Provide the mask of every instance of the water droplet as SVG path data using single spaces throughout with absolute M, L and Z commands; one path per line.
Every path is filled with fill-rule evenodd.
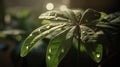
M 62 47 L 61 52 L 64 53 L 64 49 Z
M 27 51 L 29 48 L 29 46 L 26 46 Z
M 37 30 L 40 31 L 40 29 Z
M 50 26 L 45 27 L 48 28 L 50 28 Z
M 47 57 L 49 61 L 51 58 L 50 56 Z
M 28 35 L 31 36 L 32 36 L 32 34 Z
M 51 49 L 47 50 L 50 52 L 48 53 L 51 53 Z
M 87 32 L 83 31 L 81 32 L 84 34 Z
M 96 57 L 99 58 L 100 56 L 100 54 L 96 54 Z
M 57 14 L 56 12 L 54 16 L 55 16 L 56 18 Z
M 58 18 L 55 18 L 55 20 L 58 20 Z

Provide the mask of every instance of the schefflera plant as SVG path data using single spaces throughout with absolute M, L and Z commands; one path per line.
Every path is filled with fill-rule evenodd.
M 51 39 L 48 45 L 46 55 L 46 61 L 47 67 L 58 67 L 58 66 L 62 59 L 63 59 L 70 49 L 72 45 L 77 46 L 76 49 L 78 49 L 78 53 L 79 51 L 83 51 L 87 53 L 95 62 L 99 63 L 101 61 L 103 52 L 103 46 L 101 42 L 102 36 L 103 38 L 104 33 L 100 27 L 103 26 L 98 24 L 100 24 L 99 22 L 103 16 L 104 14 L 95 10 L 91 9 L 87 9 L 83 11 L 84 10 L 74 10 L 68 9 L 63 11 L 58 11 L 52 10 L 54 11 L 48 11 L 44 13 L 39 16 L 39 19 L 42 19 L 44 24 L 38 28 L 33 31 L 26 39 L 23 44 L 21 50 L 21 57 L 23 57 L 27 55 L 32 49 L 35 45 L 39 43 L 43 38 L 50 36 L 50 40 Z

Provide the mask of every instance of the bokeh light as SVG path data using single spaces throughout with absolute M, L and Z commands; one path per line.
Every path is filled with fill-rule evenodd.
M 54 8 L 54 4 L 52 3 L 47 3 L 46 8 L 48 10 L 53 10 Z

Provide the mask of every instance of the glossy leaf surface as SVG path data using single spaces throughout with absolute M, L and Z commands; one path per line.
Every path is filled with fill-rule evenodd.
M 101 39 L 102 35 L 104 35 L 103 31 L 101 30 L 103 28 L 110 27 L 112 27 L 105 24 L 98 22 L 98 19 L 102 18 L 101 17 L 101 13 L 97 12 L 97 11 L 92 9 L 88 9 L 84 11 L 78 10 L 72 10 L 68 9 L 64 11 L 58 11 L 52 10 L 54 11 L 48 11 L 44 13 L 39 16 L 39 19 L 42 19 L 44 23 L 45 22 L 44 20 L 51 21 L 49 22 L 54 22 L 55 25 L 46 25 L 42 26 L 39 28 L 35 30 L 28 36 L 24 42 L 24 43 L 21 50 L 21 56 L 23 57 L 27 55 L 31 50 L 34 46 L 35 45 L 41 40 L 46 37 L 48 37 L 52 38 L 52 39 L 49 44 L 47 49 L 46 58 L 47 67 L 57 67 L 62 59 L 63 59 L 65 55 L 66 55 L 70 48 L 73 43 L 73 39 L 76 38 L 79 40 L 80 40 L 80 51 L 85 52 L 96 62 L 100 62 L 102 58 L 102 54 L 103 48 L 101 44 L 99 43 L 99 39 Z M 75 42 L 74 44 L 77 45 L 79 44 Z M 100 29 L 97 28 L 102 28 Z M 80 32 L 75 32 L 78 31 Z M 49 23 L 48 21 L 47 23 Z M 79 36 L 81 37 L 78 37 Z M 78 47 L 77 48 L 78 50 Z
M 53 38 L 50 42 L 47 48 L 46 59 L 47 67 L 58 67 L 58 65 L 60 62 L 62 60 L 69 50 L 72 44 L 72 37 L 68 39 L 67 40 L 65 36 L 67 35 L 68 31 L 69 30 L 63 30 L 62 32 L 57 35 L 55 35 L 57 36 Z
M 102 44 L 86 44 L 85 47 L 87 51 L 86 51 L 89 56 L 90 54 L 90 56 L 95 62 L 99 63 L 102 59 L 103 52 L 103 48 Z
M 64 25 L 61 25 L 54 27 L 52 25 L 48 26 L 50 25 L 45 25 L 38 28 L 31 33 L 26 39 L 23 44 L 24 44 L 21 49 L 21 56 L 23 57 L 27 55 L 34 46 L 35 45 L 42 39 L 46 36 L 54 31 L 59 28 L 64 26 L 66 24 L 62 24 Z M 51 27 L 52 27 L 52 28 L 51 29 Z

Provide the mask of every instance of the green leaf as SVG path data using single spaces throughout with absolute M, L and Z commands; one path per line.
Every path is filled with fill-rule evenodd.
M 34 46 L 35 45 L 42 39 L 46 36 L 48 35 L 57 29 L 66 25 L 64 24 L 60 25 L 54 27 L 53 25 L 45 25 L 38 28 L 31 33 L 25 40 L 22 46 L 21 51 L 21 55 L 20 53 L 21 57 L 22 57 L 26 56 L 31 50 Z
M 69 22 L 77 22 L 76 16 L 72 10 L 68 9 L 67 10 L 61 11 L 48 11 L 40 15 L 39 18 L 40 19 L 48 20 L 55 21 Z
M 87 26 L 81 26 L 83 25 L 80 26 L 81 30 L 81 41 L 84 43 L 92 43 L 97 41 L 97 37 L 98 37 L 95 33 L 95 31 L 91 28 Z
M 73 26 L 71 30 L 70 30 L 66 36 L 66 39 L 68 39 L 72 37 L 73 37 L 73 36 L 75 32 L 76 26 Z
M 101 61 L 103 52 L 103 48 L 101 44 L 98 44 L 99 40 L 102 39 L 104 38 L 102 38 L 104 34 L 103 31 L 99 30 L 95 30 L 92 28 L 85 26 L 80 26 L 81 28 L 81 40 L 85 48 L 88 55 L 90 55 L 90 56 L 95 62 L 99 63 Z
M 48 20 L 43 20 L 41 23 L 43 25 L 52 23 Z
M 86 9 L 82 15 L 80 22 L 80 24 L 86 24 L 90 23 L 95 20 L 99 19 L 101 15 L 98 11 L 91 9 L 87 9 L 87 11 Z
M 66 39 L 65 35 L 66 37 L 68 30 L 67 28 L 66 30 L 64 30 L 51 40 L 47 48 L 46 59 L 47 67 L 58 67 L 58 65 L 60 62 L 62 60 L 69 50 L 72 44 L 72 38 Z
M 112 23 L 111 25 L 103 23 L 100 23 L 96 25 L 98 27 L 104 29 L 111 29 L 116 30 L 118 28 L 115 28 L 119 25 L 116 24 L 116 26 L 112 26 Z M 113 23 L 113 25 L 114 25 L 114 24 Z
M 86 52 L 86 49 L 84 45 L 83 44 L 82 42 L 80 45 L 80 52 Z M 75 39 L 73 39 L 74 46 L 77 50 L 78 48 L 78 41 Z
M 105 12 L 98 12 L 102 15 L 101 16 L 98 20 L 99 21 L 103 20 L 107 15 Z
M 68 22 L 69 18 L 63 11 L 48 11 L 44 13 L 39 16 L 39 19 L 49 20 L 54 21 L 59 21 Z
M 69 9 L 65 10 L 64 12 L 68 17 L 70 20 L 69 22 L 75 22 L 76 24 L 77 20 L 76 16 L 74 12 L 75 11 L 73 11 Z
M 87 51 L 87 53 L 94 61 L 98 63 L 102 60 L 103 50 L 103 46 L 100 44 L 85 44 L 85 47 Z
M 85 12 L 81 9 L 77 10 L 79 9 L 75 10 L 73 10 L 74 13 L 76 17 L 77 21 L 78 22 L 79 22 L 82 16 L 82 13 Z

